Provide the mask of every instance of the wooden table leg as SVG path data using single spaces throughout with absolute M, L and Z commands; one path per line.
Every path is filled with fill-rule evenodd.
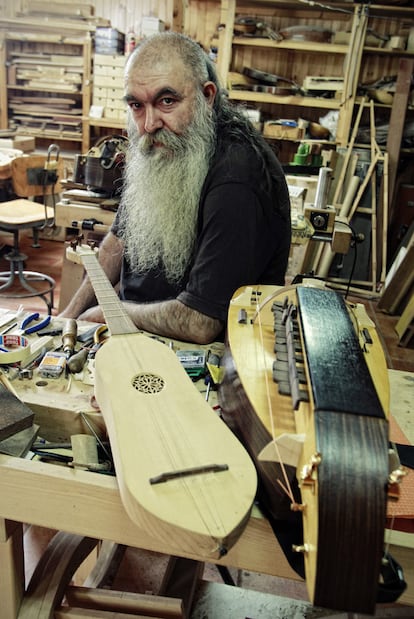
M 64 532 L 57 532 L 40 559 L 23 598 L 19 613 L 19 619 L 52 618 L 54 610 L 60 603 L 67 587 L 77 569 L 97 545 L 98 540 Z
M 16 619 L 24 592 L 25 585 L 24 572 L 23 531 L 23 525 L 20 523 L 0 518 L 0 588 L 1 614 L 4 619 Z

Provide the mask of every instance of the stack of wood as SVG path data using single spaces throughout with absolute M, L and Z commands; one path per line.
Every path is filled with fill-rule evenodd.
M 14 122 L 27 133 L 36 132 L 43 129 L 54 130 L 71 134 L 81 134 L 82 128 L 81 120 L 82 110 L 75 100 L 69 97 L 49 96 L 50 91 L 66 93 L 72 92 L 77 93 L 81 91 L 83 76 L 83 56 L 43 53 L 31 53 L 14 51 L 8 69 L 8 85 L 20 85 L 29 90 L 33 89 L 41 94 L 13 94 L 9 100 L 9 106 L 13 113 Z
M 95 17 L 95 9 L 92 4 L 76 3 L 70 3 L 60 0 L 56 0 L 52 3 L 42 0 L 26 0 L 23 4 L 23 9 L 17 13 L 17 17 L 40 21 L 45 19 L 48 22 L 55 19 L 61 26 L 63 18 L 66 27 L 67 22 L 75 26 L 83 24 L 94 29 L 96 26 L 109 25 L 108 20 L 99 17 Z

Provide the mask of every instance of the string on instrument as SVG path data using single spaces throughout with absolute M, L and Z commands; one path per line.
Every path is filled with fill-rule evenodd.
M 271 433 L 276 453 L 281 469 L 285 484 L 278 478 L 276 481 L 289 498 L 291 501 L 292 510 L 297 504 L 294 498 L 292 487 L 289 481 L 285 465 L 284 465 L 276 438 L 276 435 L 274 423 L 273 409 L 269 383 L 268 372 L 264 371 L 267 404 L 268 408 L 271 426 Z M 263 367 L 266 368 L 265 359 L 265 350 L 263 332 L 263 327 L 260 313 L 262 309 L 275 295 L 272 295 L 265 299 L 261 305 L 256 300 L 256 311 L 251 323 L 253 323 L 257 317 L 257 322 L 259 329 L 259 333 L 261 346 L 261 350 L 263 355 Z

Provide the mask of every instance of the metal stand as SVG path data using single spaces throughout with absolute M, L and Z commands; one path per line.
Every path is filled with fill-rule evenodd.
M 18 231 L 13 231 L 14 243 L 12 251 L 3 257 L 10 262 L 10 271 L 0 272 L 0 294 L 10 298 L 20 298 L 39 297 L 43 299 L 46 304 L 49 316 L 50 315 L 54 304 L 54 290 L 56 283 L 53 278 L 45 274 L 34 271 L 24 270 L 24 264 L 27 259 L 27 255 L 20 252 L 18 241 Z M 20 284 L 23 290 L 14 292 L 10 290 L 10 293 L 4 294 L 4 292 L 12 288 L 15 282 Z M 38 289 L 33 285 L 40 282 L 43 286 L 41 290 Z M 36 237 L 34 241 L 34 246 L 36 246 Z

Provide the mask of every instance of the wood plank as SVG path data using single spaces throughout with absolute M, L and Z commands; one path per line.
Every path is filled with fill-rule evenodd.
M 414 293 L 413 293 L 408 303 L 395 327 L 399 340 L 400 345 L 406 346 L 414 335 Z
M 82 20 L 94 17 L 95 10 L 93 5 L 74 3 L 52 3 L 40 0 L 30 0 L 25 10 L 23 11 L 23 15 L 35 15 L 40 14 L 55 17 L 69 17 Z
M 172 619 L 183 617 L 182 603 L 180 599 L 159 595 L 143 594 L 124 591 L 111 590 L 87 587 L 73 587 L 67 587 L 66 594 L 67 601 L 70 606 L 105 611 L 128 613 L 139 616 L 144 615 L 168 617 Z
M 15 395 L 8 390 L 0 380 L 0 442 L 23 430 L 32 426 L 34 418 L 34 412 Z
M 401 147 L 401 143 L 404 127 L 409 96 L 410 96 L 411 82 L 412 75 L 414 71 L 414 58 L 401 58 L 399 64 L 396 86 L 390 118 L 386 149 L 389 155 L 388 190 L 389 197 L 393 196 Z M 391 208 L 388 219 L 392 219 L 393 213 Z
M 382 310 L 388 313 L 393 314 L 397 313 L 401 310 L 401 305 L 405 298 L 409 293 L 414 283 L 414 236 L 413 242 L 407 249 L 401 261 L 393 274 L 391 279 L 383 291 L 378 303 L 378 309 Z
M 128 613 L 108 611 L 71 607 L 61 607 L 54 612 L 54 619 L 135 619 L 139 616 L 139 619 L 166 619 L 166 615 L 137 615 L 134 613 Z
M 40 525 L 44 527 L 69 531 L 83 535 L 116 541 L 126 545 L 178 556 L 184 556 L 207 562 L 211 562 L 299 580 L 299 576 L 290 567 L 267 521 L 256 512 L 249 522 L 241 538 L 228 554 L 219 560 L 212 560 L 211 553 L 203 553 L 199 547 L 183 545 L 176 538 L 162 539 L 155 531 L 149 532 L 133 523 L 127 515 L 120 498 L 116 478 L 83 471 L 76 471 L 60 466 L 7 457 L 0 455 L 0 515 L 7 515 L 8 519 Z M 65 502 L 70 495 L 70 510 Z
M 1 569 L 0 590 L 1 610 L 2 616 L 13 619 L 17 616 L 24 590 L 24 577 L 23 542 L 23 525 L 5 520 L 0 517 L 0 563 Z

